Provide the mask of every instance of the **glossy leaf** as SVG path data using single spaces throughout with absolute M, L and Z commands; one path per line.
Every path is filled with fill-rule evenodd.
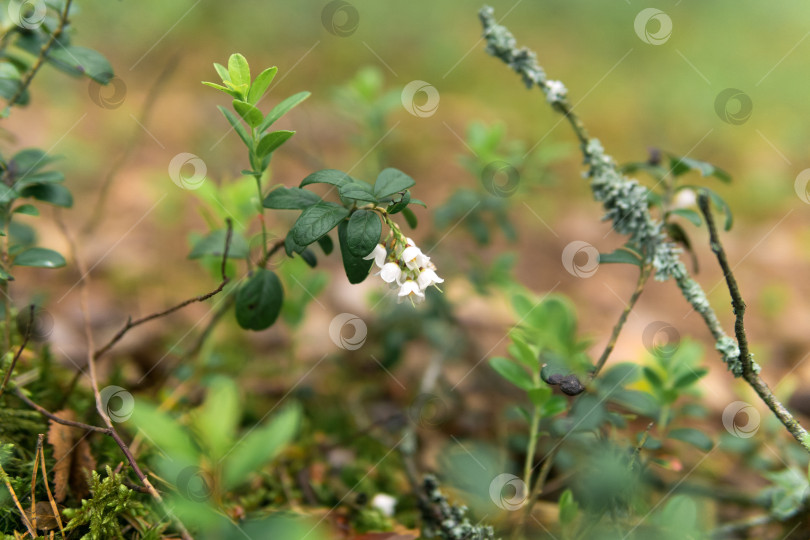
M 357 210 L 351 216 L 348 222 L 347 229 L 348 240 L 347 241 L 349 249 L 353 255 L 360 257 L 364 257 L 370 253 L 379 242 L 382 231 L 382 223 L 377 213 L 369 210 Z
M 251 81 L 249 65 L 245 57 L 239 53 L 235 53 L 229 57 L 228 68 L 229 79 L 234 85 L 238 86 L 244 84 L 250 84 Z
M 414 229 L 418 226 L 418 221 L 416 216 L 410 208 L 406 208 L 402 210 L 402 215 L 405 217 L 406 221 L 411 228 Z
M 72 195 L 68 189 L 62 185 L 58 184 L 41 184 L 27 187 L 20 192 L 20 197 L 29 197 L 61 207 L 68 208 L 72 207 L 73 203 L 73 199 Z M 2 192 L 2 187 L 0 187 L 0 203 L 7 202 L 3 201 L 4 195 Z
M 326 235 L 318 239 L 318 243 L 323 251 L 325 255 L 330 255 L 334 249 L 334 245 L 332 240 L 330 236 Z
M 282 186 L 271 191 L 263 201 L 263 207 L 271 209 L 304 209 L 321 201 L 321 197 L 314 193 L 308 190 L 295 187 L 287 188 Z
M 295 134 L 295 131 L 289 131 L 281 130 L 266 134 L 262 137 L 257 146 L 257 154 L 261 157 L 268 155 L 279 147 Z
M 255 331 L 263 330 L 271 326 L 277 320 L 283 301 L 283 289 L 280 281 L 274 272 L 259 267 L 250 278 L 240 286 L 236 294 L 235 308 L 237 321 L 242 328 Z
M 369 274 L 369 271 L 373 263 L 373 260 L 366 260 L 351 253 L 348 246 L 347 222 L 343 221 L 338 226 L 338 237 L 341 250 L 342 260 L 345 272 L 350 283 L 355 284 L 359 283 L 365 280 Z
M 373 188 L 368 184 L 357 181 L 352 181 L 354 182 L 347 183 L 339 187 L 339 194 L 341 198 L 350 202 L 356 201 L 362 204 L 369 203 L 376 203 L 377 199 L 373 192 Z
M 352 177 L 341 171 L 334 169 L 324 169 L 313 173 L 304 178 L 300 184 L 300 187 L 317 183 L 324 183 L 340 187 L 341 186 L 354 181 Z
M 294 239 L 297 244 L 304 246 L 311 244 L 330 231 L 348 216 L 349 212 L 345 207 L 329 202 L 319 202 L 305 209 L 293 226 L 291 230 Z
M 378 198 L 386 197 L 395 193 L 403 191 L 415 185 L 415 181 L 409 176 L 398 169 L 390 168 L 385 168 L 378 176 L 374 186 L 374 195 Z
M 101 84 L 108 84 L 114 75 L 112 67 L 107 59 L 100 53 L 89 48 L 73 46 L 60 46 L 50 48 L 47 59 L 56 67 L 72 75 L 85 75 Z
M 63 256 L 57 252 L 49 249 L 38 247 L 33 247 L 21 253 L 14 258 L 14 266 L 40 267 L 43 268 L 56 268 L 65 266 L 66 262 Z

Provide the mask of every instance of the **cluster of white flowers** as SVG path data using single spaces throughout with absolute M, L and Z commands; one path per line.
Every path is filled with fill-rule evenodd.
M 423 253 L 410 238 L 405 238 L 404 244 L 400 241 L 394 240 L 390 251 L 384 244 L 378 244 L 371 253 L 363 259 L 373 260 L 379 270 L 378 275 L 393 288 L 399 288 L 398 295 L 398 300 L 410 299 L 412 303 L 419 303 L 425 300 L 425 290 L 432 285 L 436 286 L 445 281 L 436 274 L 436 268 L 428 256 Z

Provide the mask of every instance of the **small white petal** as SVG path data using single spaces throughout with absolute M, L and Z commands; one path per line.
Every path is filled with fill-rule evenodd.
M 402 272 L 398 264 L 393 262 L 388 263 L 384 264 L 379 274 L 382 279 L 387 283 L 397 282 L 398 284 Z
M 373 259 L 375 264 L 381 269 L 385 263 L 387 256 L 387 251 L 383 244 L 377 244 L 373 250 L 366 256 L 362 258 L 365 260 L 369 260 Z
M 419 267 L 419 258 L 423 256 L 421 251 L 418 247 L 412 246 L 408 246 L 402 253 L 401 258 L 408 268 L 415 269 Z
M 383 493 L 377 493 L 372 499 L 371 506 L 377 509 L 386 516 L 390 517 L 394 516 L 397 499 L 390 495 Z
M 420 288 L 423 291 L 429 287 L 429 286 L 444 282 L 444 280 L 437 275 L 434 270 L 430 269 L 426 269 L 421 272 L 417 278 L 417 281 Z

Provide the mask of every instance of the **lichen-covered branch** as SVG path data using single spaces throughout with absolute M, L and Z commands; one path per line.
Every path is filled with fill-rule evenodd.
M 536 55 L 526 47 L 518 48 L 514 37 L 505 27 L 496 23 L 492 7 L 483 7 L 479 13 L 483 28 L 487 52 L 503 61 L 519 74 L 528 88 L 539 87 L 553 108 L 565 115 L 579 141 L 591 186 L 595 199 L 602 203 L 606 213 L 603 219 L 610 220 L 615 231 L 629 237 L 629 243 L 645 256 L 646 261 L 654 267 L 656 280 L 674 279 L 686 300 L 703 319 L 715 340 L 715 347 L 720 353 L 729 370 L 737 377 L 743 377 L 759 392 L 753 380 L 763 384 L 758 375 L 760 368 L 752 359 L 746 358 L 750 363 L 745 369 L 737 342 L 725 333 L 701 286 L 693 279 L 679 257 L 680 251 L 665 235 L 662 221 L 653 218 L 648 209 L 647 189 L 636 180 L 628 178 L 619 171 L 613 159 L 605 153 L 600 141 L 590 137 L 582 122 L 573 111 L 563 82 L 548 79 L 543 69 L 537 62 Z M 751 375 L 743 376 L 747 369 Z
M 710 247 L 715 254 L 722 270 L 729 290 L 736 319 L 735 324 L 735 332 L 740 353 L 740 361 L 742 365 L 742 376 L 764 401 L 786 428 L 803 447 L 810 452 L 810 439 L 807 432 L 774 395 L 768 386 L 760 377 L 758 367 L 753 360 L 753 356 L 749 351 L 748 342 L 744 324 L 744 315 L 746 306 L 722 245 L 719 238 L 714 218 L 711 212 L 708 194 L 704 192 L 699 194 L 698 205 L 706 221 L 710 237 Z

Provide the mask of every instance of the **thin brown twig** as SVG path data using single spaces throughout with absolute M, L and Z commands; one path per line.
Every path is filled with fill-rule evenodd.
M 31 513 L 30 517 L 33 529 L 37 529 L 36 493 L 35 492 L 37 475 L 39 464 L 39 455 L 42 450 L 41 442 L 42 442 L 41 438 L 38 438 L 33 467 L 30 490 L 31 492 Z
M 18 88 L 14 95 L 10 98 L 7 104 L 7 108 L 10 108 L 17 103 L 27 89 L 34 77 L 45 61 L 48 53 L 53 45 L 61 35 L 68 22 L 68 14 L 73 0 L 67 0 L 60 15 L 58 26 L 51 34 L 49 40 L 42 46 L 35 62 L 21 80 Z
M 45 417 L 59 424 L 89 431 L 97 432 L 105 434 L 109 434 L 109 429 L 80 422 L 69 420 L 59 417 L 33 401 L 23 393 L 20 388 L 14 388 L 14 391 L 17 396 L 31 408 L 35 410 Z
M 698 205 L 706 221 L 710 238 L 710 246 L 717 258 L 724 275 L 732 301 L 732 306 L 735 316 L 735 333 L 739 351 L 739 359 L 742 366 L 742 376 L 772 411 L 789 432 L 806 450 L 810 452 L 810 438 L 807 432 L 795 418 L 776 397 L 768 386 L 760 376 L 758 367 L 754 362 L 749 350 L 748 340 L 744 325 L 744 315 L 746 306 L 722 245 L 710 206 L 709 195 L 703 190 L 698 197 Z
M 117 432 L 106 410 L 100 391 L 95 359 L 95 346 L 90 318 L 89 301 L 89 274 L 83 260 L 79 255 L 73 238 L 62 220 L 57 220 L 67 241 L 72 257 L 76 264 L 81 276 L 80 283 L 80 303 L 87 349 L 87 362 L 92 390 L 94 395 L 97 412 L 109 430 L 108 434 L 113 438 L 125 456 L 132 470 L 158 504 L 162 506 L 173 519 L 183 538 L 187 540 L 192 538 L 182 522 L 167 509 L 161 495 L 154 487 L 139 466 L 126 444 Z
M 214 296 L 223 290 L 226 285 L 230 282 L 230 278 L 226 274 L 226 266 L 232 235 L 232 224 L 230 219 L 226 219 L 227 227 L 227 231 L 221 268 L 222 282 L 211 292 L 188 299 L 165 310 L 148 315 L 139 319 L 133 321 L 130 317 L 123 327 L 103 346 L 95 351 L 92 358 L 97 359 L 111 349 L 117 342 L 121 340 L 128 331 L 135 327 L 150 321 L 166 316 L 187 306 L 193 303 L 202 302 Z
M 600 373 L 615 347 L 617 341 L 630 313 L 639 299 L 651 274 L 651 269 L 648 264 L 641 267 L 636 287 L 613 329 L 609 340 L 605 347 L 590 376 L 591 381 Z M 528 498 L 519 528 L 520 533 L 524 531 L 533 507 L 543 492 L 544 487 L 554 461 L 562 445 L 561 439 L 545 457 L 537 478 Z M 573 403 L 569 409 L 574 408 Z
M 52 511 L 56 519 L 63 538 L 65 538 L 65 533 L 59 510 L 50 489 L 48 480 L 45 457 L 43 445 L 44 434 L 38 434 L 38 444 L 37 446 L 41 460 L 42 473 L 46 491 Z
M 31 535 L 32 539 L 37 537 L 36 533 L 23 509 L 23 508 L 8 478 L 8 476 L 0 463 L 0 474 L 8 490 L 9 491 L 16 506 L 20 512 L 22 520 Z
M 34 319 L 35 305 L 31 304 L 30 308 L 29 319 L 25 334 L 24 335 L 23 340 L 17 352 L 13 358 L 10 366 L 6 373 L 2 382 L 0 385 L 0 397 L 1 397 L 9 381 L 11 375 L 29 340 L 34 324 Z

